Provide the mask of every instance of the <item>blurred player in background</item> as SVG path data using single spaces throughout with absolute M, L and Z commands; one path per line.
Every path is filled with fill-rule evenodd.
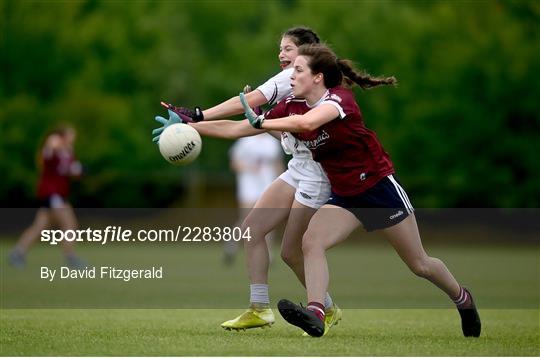
M 326 202 L 330 194 L 330 184 L 320 164 L 313 161 L 308 149 L 293 152 L 292 136 L 288 133 L 273 132 L 274 137 L 281 138 L 282 145 L 287 154 L 293 154 L 286 171 L 270 185 L 250 212 L 243 225 L 251 229 L 252 239 L 244 241 L 250 286 L 250 307 L 240 316 L 222 323 L 223 328 L 229 330 L 238 330 L 270 326 L 275 320 L 270 304 L 268 281 L 269 259 L 269 251 L 264 237 L 281 223 L 287 221 L 282 241 L 281 257 L 293 271 L 299 280 L 304 285 L 304 268 L 301 241 L 310 219 L 317 209 Z M 169 111 L 169 120 L 159 116 L 155 119 L 164 126 L 153 130 L 154 141 L 158 141 L 160 133 L 169 125 L 183 121 L 189 123 L 203 135 L 232 139 L 264 133 L 263 131 L 253 129 L 247 121 L 214 121 L 219 118 L 224 118 L 244 112 L 238 95 L 216 106 L 204 111 L 197 107 L 193 110 L 162 103 Z M 309 28 L 295 27 L 283 33 L 280 44 L 279 59 L 282 71 L 245 96 L 250 107 L 256 107 L 266 103 L 274 105 L 291 93 L 290 78 L 293 71 L 292 65 L 297 55 L 298 46 L 320 42 L 318 35 Z M 341 319 L 342 312 L 333 301 L 330 295 L 326 292 L 325 299 L 326 321 L 326 332 Z
M 53 226 L 57 226 L 62 230 L 75 230 L 78 225 L 74 211 L 68 200 L 70 189 L 70 180 L 74 177 L 79 177 L 82 173 L 82 166 L 76 159 L 74 153 L 74 145 L 76 138 L 76 130 L 70 126 L 61 126 L 51 132 L 46 136 L 38 154 L 38 166 L 40 170 L 40 176 L 37 189 L 38 204 L 39 208 L 32 225 L 23 232 L 15 247 L 9 254 L 9 261 L 14 267 L 24 267 L 27 253 L 32 245 L 41 235 L 41 231 Z M 62 248 L 66 262 L 70 267 L 79 268 L 84 267 L 84 262 L 75 255 L 73 242 L 62 241 Z
M 352 90 L 343 86 L 358 85 L 364 89 L 397 83 L 395 77 L 377 78 L 357 71 L 350 61 L 340 59 L 326 46 L 318 43 L 299 47 L 292 78 L 293 95 L 284 100 L 263 116 L 257 115 L 244 103 L 247 117 L 255 129 L 291 131 L 299 147 L 303 145 L 309 148 L 314 159 L 320 163 L 327 174 L 332 188 L 332 194 L 327 202 L 312 218 L 302 240 L 308 303 L 305 308 L 287 300 L 281 300 L 278 304 L 279 311 L 288 322 L 299 327 L 312 336 L 319 337 L 325 333 L 325 309 L 324 300 L 329 281 L 329 273 L 325 251 L 344 241 L 356 229 L 362 225 L 367 231 L 380 230 L 412 272 L 418 276 L 427 279 L 446 293 L 455 304 L 461 317 L 463 334 L 467 337 L 479 337 L 481 330 L 481 322 L 470 292 L 461 286 L 441 260 L 427 255 L 422 244 L 413 209 L 405 190 L 394 176 L 395 170 L 389 156 L 384 150 L 375 133 L 366 127 Z
M 240 217 L 239 222 L 242 223 L 249 209 L 253 208 L 259 198 L 273 181 L 284 171 L 282 150 L 278 141 L 266 132 L 255 136 L 245 137 L 239 139 L 234 143 L 229 152 L 230 158 L 230 165 L 236 176 L 236 193 L 238 205 L 240 209 Z M 234 262 L 238 250 L 239 244 L 237 241 L 231 240 L 224 243 L 224 264 L 229 265 Z M 271 257 L 271 248 L 272 232 L 266 236 L 267 243 L 270 255 Z M 252 92 L 250 86 L 246 86 L 243 91 L 246 93 Z M 256 112 L 260 112 L 260 108 L 255 108 Z

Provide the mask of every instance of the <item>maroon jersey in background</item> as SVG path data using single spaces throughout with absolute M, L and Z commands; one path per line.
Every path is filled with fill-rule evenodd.
M 45 149 L 42 152 L 42 160 L 43 166 L 38 186 L 38 199 L 45 199 L 55 194 L 66 198 L 69 194 L 70 185 L 71 167 L 75 160 L 73 153 L 68 150 L 56 150 L 56 151 Z
M 374 186 L 378 181 L 387 176 L 394 173 L 393 165 L 388 155 L 384 150 L 375 133 L 367 128 L 363 121 L 360 110 L 356 102 L 352 91 L 342 87 L 335 87 L 328 90 L 318 103 L 310 107 L 305 100 L 290 96 L 281 102 L 265 115 L 266 119 L 285 117 L 296 114 L 301 115 L 322 104 L 328 103 L 333 105 L 340 111 L 340 116 L 313 131 L 292 134 L 299 140 L 312 152 L 313 159 L 320 162 L 326 172 L 332 187 L 332 191 L 341 196 L 350 196 L 359 194 Z

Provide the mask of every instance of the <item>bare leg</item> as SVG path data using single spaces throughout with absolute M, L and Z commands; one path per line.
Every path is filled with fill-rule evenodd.
M 60 208 L 51 209 L 51 215 L 58 224 L 61 230 L 65 231 L 68 230 L 76 230 L 78 226 L 78 222 L 72 207 L 69 203 L 66 203 Z M 65 257 L 74 256 L 74 242 L 69 242 L 63 239 L 62 243 L 62 247 Z
M 412 214 L 397 225 L 382 230 L 387 239 L 412 272 L 419 276 L 427 279 L 443 290 L 453 299 L 459 296 L 460 290 L 460 286 L 443 262 L 437 258 L 429 257 L 426 253 L 422 245 L 416 221 L 414 214 Z
M 41 231 L 45 229 L 50 226 L 51 220 L 50 209 L 40 208 L 36 214 L 34 221 L 31 226 L 26 229 L 22 234 L 18 242 L 17 243 L 16 248 L 20 253 L 24 255 L 41 235 Z
M 246 218 L 242 226 L 244 230 L 249 227 L 251 235 L 251 240 L 244 240 L 244 245 L 246 252 L 247 267 L 250 283 L 255 283 L 266 284 L 267 282 L 269 263 L 269 254 L 265 236 L 270 232 L 281 222 L 288 216 L 294 197 L 295 189 L 281 179 L 276 179 L 262 195 Z
M 268 187 L 247 216 L 242 225 L 242 231 L 249 229 L 251 238 L 243 240 L 246 256 L 246 262 L 250 285 L 250 308 L 234 319 L 223 322 L 221 326 L 227 330 L 234 330 L 268 326 L 274 323 L 275 319 L 272 311 L 269 306 L 268 282 L 269 252 L 265 237 L 271 231 L 281 222 L 287 218 L 294 198 L 295 188 L 278 178 Z
M 317 210 L 304 205 L 295 200 L 292 205 L 292 209 L 289 215 L 282 242 L 281 252 L 281 256 L 285 263 L 290 267 L 305 288 L 304 262 L 302 248 L 302 237 L 306 230 L 311 219 Z
M 234 263 L 240 244 L 238 241 L 233 240 L 229 240 L 224 242 L 223 246 L 224 254 L 223 258 L 225 265 L 231 265 Z M 241 201 L 240 203 L 239 201 L 238 219 L 235 226 L 240 226 L 244 221 L 251 208 L 255 205 L 255 202 Z
M 329 281 L 329 273 L 325 251 L 330 248 L 345 240 L 360 224 L 357 218 L 350 212 L 342 208 L 331 205 L 325 205 L 315 213 L 302 240 L 302 248 L 304 256 L 305 279 L 307 288 L 308 302 L 324 302 L 325 293 L 327 292 Z

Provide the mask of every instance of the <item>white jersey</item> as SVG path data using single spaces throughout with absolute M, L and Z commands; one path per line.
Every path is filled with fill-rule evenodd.
M 264 95 L 267 100 L 269 105 L 272 106 L 274 105 L 291 94 L 292 94 L 291 79 L 292 74 L 294 70 L 293 68 L 289 68 L 282 71 L 271 78 L 257 88 Z
M 306 206 L 317 209 L 326 203 L 331 193 L 330 184 L 326 174 L 319 163 L 314 161 L 311 152 L 302 141 L 297 140 L 290 132 L 282 132 L 281 139 L 281 144 L 284 152 L 294 157 L 288 162 L 288 170 L 282 174 L 279 178 L 296 189 L 295 196 L 295 200 Z M 289 68 L 284 70 L 273 77 L 257 88 L 261 91 L 271 106 L 285 99 L 292 94 L 292 88 L 290 85 L 293 68 Z
M 241 168 L 237 173 L 237 197 L 240 202 L 254 203 L 279 174 L 277 163 L 282 160 L 282 152 L 278 141 L 269 134 L 264 133 L 259 135 L 241 138 L 237 140 L 231 148 L 230 153 L 230 158 Z

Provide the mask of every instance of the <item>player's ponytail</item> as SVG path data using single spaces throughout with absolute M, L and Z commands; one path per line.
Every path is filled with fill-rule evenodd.
M 299 55 L 308 57 L 308 64 L 313 74 L 323 73 L 324 77 L 324 83 L 326 88 L 331 88 L 339 85 L 352 86 L 356 84 L 362 88 L 367 89 L 382 85 L 394 85 L 398 83 L 395 77 L 374 77 L 366 73 L 360 71 L 356 69 L 352 61 L 344 59 L 338 59 L 332 50 L 325 44 L 311 44 L 307 45 L 303 45 L 299 47 Z
M 361 72 L 356 69 L 352 61 L 345 59 L 338 59 L 337 62 L 339 68 L 345 77 L 350 86 L 352 81 L 363 89 L 369 89 L 381 85 L 397 85 L 397 80 L 394 76 L 388 77 L 374 77 L 364 72 Z

